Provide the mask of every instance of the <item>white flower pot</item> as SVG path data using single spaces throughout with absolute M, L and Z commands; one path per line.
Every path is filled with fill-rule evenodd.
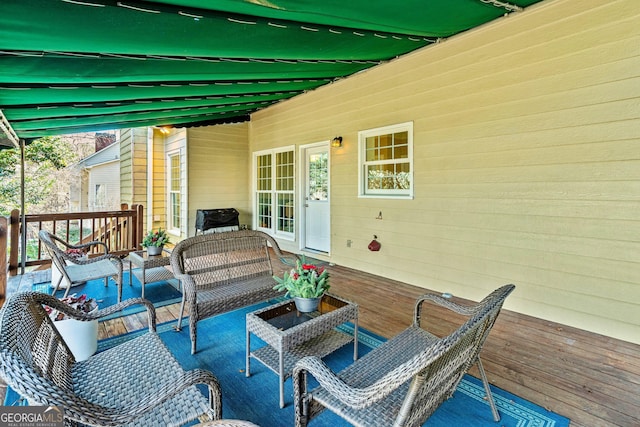
M 77 361 L 86 360 L 97 351 L 98 325 L 98 320 L 84 321 L 73 319 L 65 319 L 53 322 L 56 327 Z

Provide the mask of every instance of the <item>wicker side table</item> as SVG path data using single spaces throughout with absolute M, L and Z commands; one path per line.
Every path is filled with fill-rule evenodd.
M 331 294 L 325 294 L 316 312 L 308 313 L 301 313 L 297 311 L 293 300 L 287 300 L 281 303 L 246 314 L 246 377 L 250 376 L 250 357 L 255 358 L 279 376 L 280 408 L 284 407 L 284 382 L 290 375 L 296 362 L 303 357 L 311 355 L 323 357 L 352 341 L 354 342 L 354 361 L 358 356 L 358 305 Z M 252 333 L 268 344 L 251 352 L 250 337 Z M 338 326 L 351 321 L 354 325 L 353 336 L 335 329 Z
M 142 291 L 142 295 L 143 299 L 145 295 L 145 284 L 150 283 L 174 279 L 174 275 L 168 268 L 170 265 L 170 252 L 166 249 L 159 255 L 155 256 L 151 256 L 145 251 L 137 251 L 129 253 L 129 260 L 132 266 L 139 268 L 135 270 L 131 267 L 130 273 L 136 276 L 141 283 Z

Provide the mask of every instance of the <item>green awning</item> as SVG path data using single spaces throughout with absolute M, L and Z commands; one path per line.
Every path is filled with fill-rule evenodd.
M 42 136 L 113 128 L 154 125 L 189 125 L 247 120 L 251 113 L 272 104 L 357 72 L 524 8 L 541 0 L 432 0 L 374 1 L 250 0 L 150 0 L 146 1 L 72 0 L 4 0 L 0 22 L 0 109 L 19 137 L 29 139 Z

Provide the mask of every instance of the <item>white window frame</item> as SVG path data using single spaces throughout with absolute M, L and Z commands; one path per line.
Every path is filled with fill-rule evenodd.
M 381 198 L 404 199 L 413 199 L 414 195 L 414 176 L 413 153 L 413 122 L 402 123 L 366 130 L 358 132 L 358 163 L 359 167 L 358 180 L 358 197 L 363 198 Z M 408 159 L 394 159 L 370 161 L 366 161 L 366 139 L 370 137 L 397 133 L 407 131 L 407 149 Z M 409 165 L 409 189 L 368 189 L 367 168 L 371 165 L 399 164 L 406 163 Z
M 298 222 L 297 217 L 297 212 L 296 191 L 297 181 L 295 151 L 295 145 L 289 146 L 255 152 L 253 154 L 253 166 L 252 170 L 253 180 L 253 204 L 255 213 L 253 223 L 254 229 L 263 231 L 276 237 L 294 241 Z M 258 189 L 257 181 L 258 177 L 258 158 L 265 155 L 271 155 L 271 189 L 266 191 L 261 191 L 261 193 L 271 193 L 271 226 L 267 227 L 261 226 L 259 222 Z M 293 171 L 291 177 L 293 180 L 293 187 L 289 190 L 278 190 L 277 183 L 277 154 L 291 151 L 291 159 L 293 163 Z M 287 212 L 294 216 L 292 217 L 293 224 L 292 231 L 278 230 L 278 195 L 282 194 L 290 195 L 294 203 Z
M 184 200 L 182 188 L 183 176 L 184 173 L 181 154 L 180 150 L 167 152 L 167 167 L 166 171 L 167 175 L 167 219 L 166 223 L 167 231 L 172 234 L 179 235 L 182 227 L 182 211 Z M 178 158 L 179 176 L 178 190 L 176 191 L 172 189 L 172 161 L 174 158 Z M 180 223 L 177 227 L 174 221 L 174 209 L 172 197 L 174 193 L 178 194 L 180 199 L 177 214 L 180 219 Z

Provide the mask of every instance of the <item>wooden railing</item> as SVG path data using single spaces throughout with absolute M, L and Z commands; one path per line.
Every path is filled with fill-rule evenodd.
M 143 232 L 143 207 L 139 205 L 133 205 L 130 210 L 125 203 L 120 211 L 85 212 L 56 214 L 25 214 L 26 228 L 26 238 L 23 243 L 21 229 L 22 219 L 19 210 L 12 211 L 10 218 L 10 241 L 9 274 L 14 277 L 18 272 L 18 267 L 23 264 L 21 257 L 23 246 L 26 250 L 26 256 L 24 262 L 24 266 L 30 266 L 50 265 L 50 260 L 38 237 L 39 231 L 43 229 L 47 230 L 72 244 L 97 240 L 106 243 L 110 253 L 124 256 L 135 250 L 139 250 Z M 2 245 L 0 241 L 0 250 Z

